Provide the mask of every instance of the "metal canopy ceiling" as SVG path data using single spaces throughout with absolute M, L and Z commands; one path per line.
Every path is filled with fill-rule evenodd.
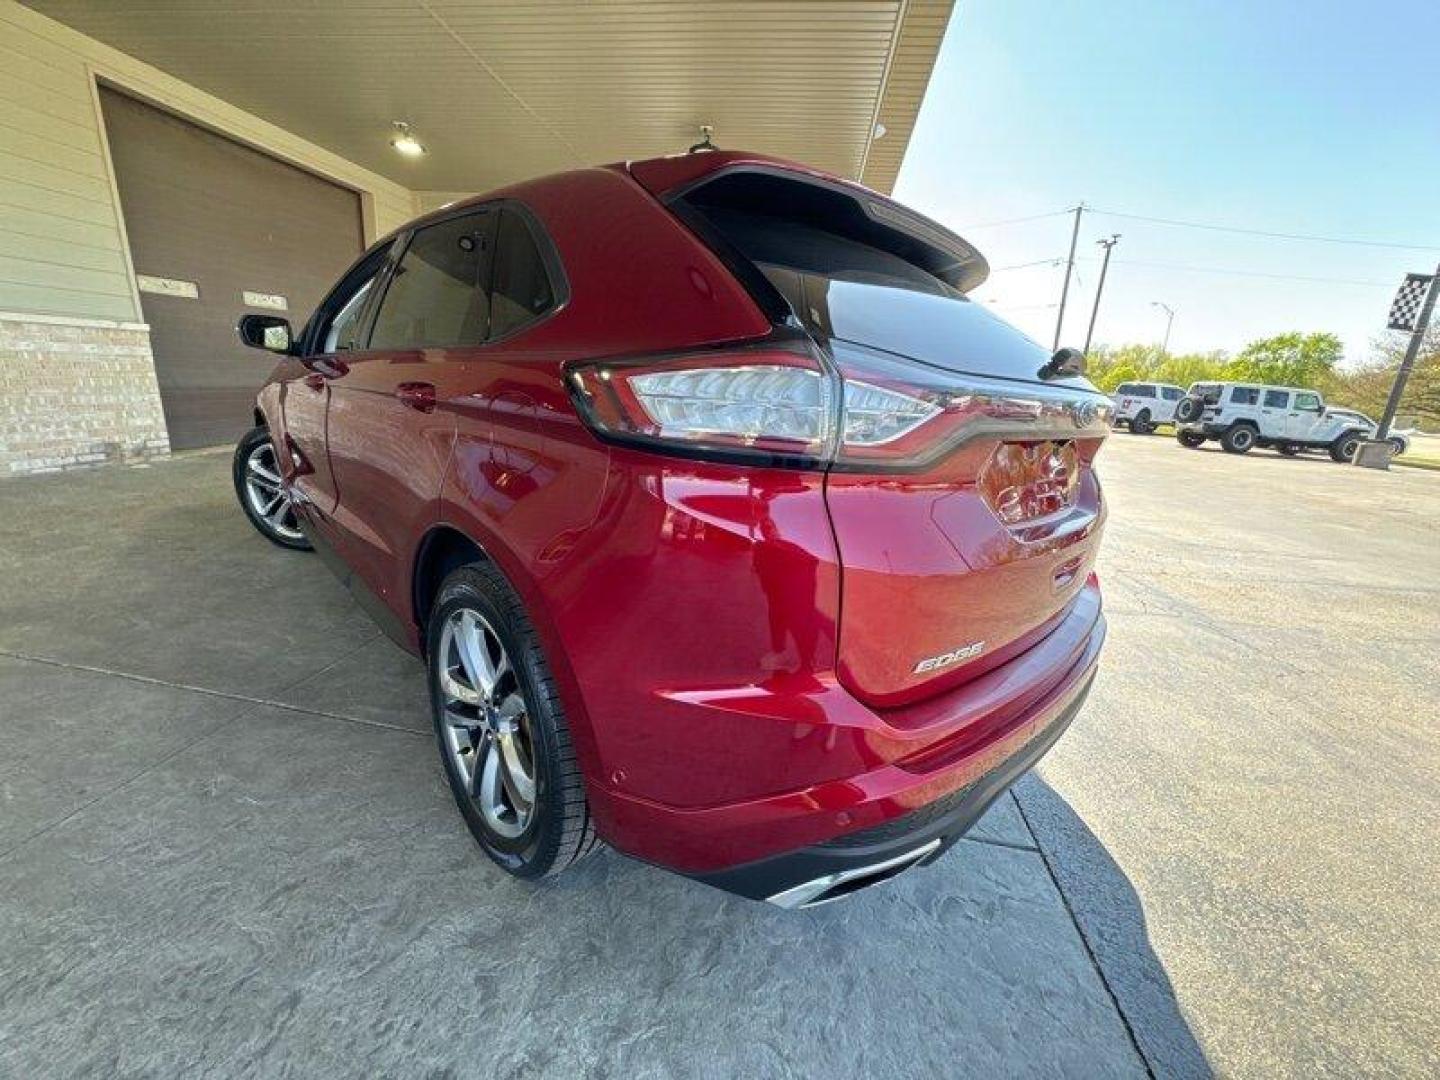
M 697 140 L 699 124 L 713 124 L 716 144 L 792 157 L 888 192 L 895 180 L 954 0 L 524 0 L 129 0 L 24 0 L 30 7 L 415 190 L 471 191 L 578 165 L 675 153 Z M 394 120 L 408 121 L 429 152 L 419 159 L 404 159 L 388 145 Z M 872 139 L 877 122 L 887 134 Z

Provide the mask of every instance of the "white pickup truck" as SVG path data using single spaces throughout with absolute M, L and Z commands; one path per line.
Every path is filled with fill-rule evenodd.
M 1176 406 L 1185 395 L 1184 389 L 1175 385 L 1150 382 L 1127 382 L 1119 385 L 1111 396 L 1115 407 L 1113 423 L 1116 427 L 1127 427 L 1132 434 L 1152 434 L 1159 423 L 1173 423 Z
M 1325 449 L 1336 462 L 1349 462 L 1369 430 L 1348 411 L 1327 409 L 1319 392 L 1307 389 L 1238 383 L 1195 383 L 1176 407 L 1176 439 L 1183 445 L 1194 449 L 1208 440 L 1217 440 L 1227 452 L 1242 454 L 1257 446 L 1274 448 L 1283 455 L 1295 455 L 1306 449 Z

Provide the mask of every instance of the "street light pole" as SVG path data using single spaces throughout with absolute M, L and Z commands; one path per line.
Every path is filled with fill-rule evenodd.
M 1076 255 L 1076 248 L 1082 215 L 1085 208 L 1082 202 L 1074 208 L 1074 221 L 1071 240 L 1057 318 L 1052 349 L 1058 350 L 1069 288 Z
M 1167 326 L 1162 347 L 1162 357 L 1168 357 L 1168 344 L 1175 314 L 1175 310 L 1168 305 L 1162 302 L 1152 302 L 1151 306 L 1159 308 L 1165 311 L 1167 315 Z
M 1104 248 L 1104 254 L 1098 283 L 1083 352 L 1087 357 L 1089 352 L 1095 327 L 1112 249 L 1118 242 L 1121 234 L 1112 234 L 1111 238 L 1098 240 L 1097 244 Z

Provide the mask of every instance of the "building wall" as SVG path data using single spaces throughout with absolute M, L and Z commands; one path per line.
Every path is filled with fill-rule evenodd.
M 367 242 L 403 224 L 418 211 L 411 191 L 126 55 L 9 0 L 0 0 L 0 476 L 165 451 L 163 415 L 109 159 L 95 85 L 98 78 L 212 129 L 360 192 Z

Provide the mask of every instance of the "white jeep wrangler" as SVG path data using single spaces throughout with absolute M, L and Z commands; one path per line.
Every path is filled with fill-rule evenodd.
M 1175 385 L 1150 382 L 1130 382 L 1120 384 L 1111 396 L 1115 409 L 1112 423 L 1117 427 L 1126 427 L 1134 434 L 1152 434 L 1159 423 L 1173 423 L 1176 406 L 1185 395 L 1184 389 Z
M 1257 446 L 1275 448 L 1280 454 L 1292 456 L 1306 449 L 1326 449 L 1335 462 L 1349 462 L 1368 432 L 1351 414 L 1327 409 L 1319 393 L 1304 389 L 1237 383 L 1196 383 L 1176 406 L 1176 438 L 1183 446 L 1194 448 L 1213 438 L 1228 452 L 1242 454 Z

